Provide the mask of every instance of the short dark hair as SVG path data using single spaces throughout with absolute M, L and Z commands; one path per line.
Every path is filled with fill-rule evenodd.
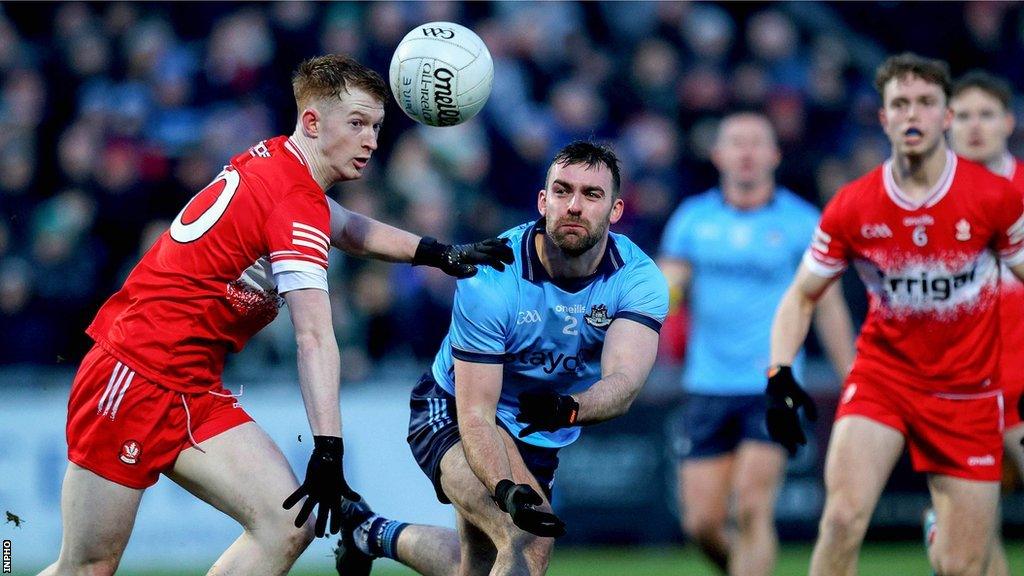
M 894 78 L 902 78 L 906 76 L 916 76 L 929 83 L 935 84 L 941 87 L 948 102 L 951 91 L 951 79 L 948 64 L 942 60 L 926 58 L 911 52 L 906 52 L 887 58 L 876 70 L 874 85 L 880 96 L 884 99 L 884 88 L 887 83 Z
M 386 102 L 388 93 L 387 86 L 379 74 L 346 55 L 330 54 L 311 58 L 301 62 L 292 77 L 293 93 L 300 112 L 313 100 L 340 98 L 342 93 L 349 93 L 349 88 L 356 88 L 364 90 L 382 103 Z
M 964 92 L 970 89 L 977 89 L 997 99 L 1007 111 L 1011 108 L 1013 93 L 1009 83 L 1003 78 L 982 70 L 973 70 L 966 73 L 956 81 L 952 88 L 952 98 L 956 98 Z
M 589 169 L 601 164 L 605 165 L 611 173 L 613 183 L 612 198 L 619 198 L 620 178 L 619 161 L 615 153 L 610 146 L 586 141 L 577 140 L 563 147 L 554 157 L 551 166 L 558 164 L 564 166 L 585 164 Z M 550 175 L 550 166 L 547 174 Z

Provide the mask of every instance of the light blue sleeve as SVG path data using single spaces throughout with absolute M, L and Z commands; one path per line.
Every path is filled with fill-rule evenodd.
M 509 309 L 510 295 L 501 281 L 501 275 L 495 271 L 482 268 L 476 275 L 468 279 L 458 281 L 454 300 L 452 321 L 449 336 L 453 356 L 464 361 L 483 363 L 501 363 L 506 349 L 507 337 L 511 326 Z
M 692 247 L 693 201 L 689 200 L 682 203 L 674 212 L 667 223 L 662 235 L 660 251 L 661 256 L 688 261 L 692 260 Z
M 659 332 L 668 312 L 669 298 L 667 282 L 658 267 L 649 258 L 645 258 L 632 269 L 623 271 L 626 275 L 620 288 L 620 303 L 614 318 L 624 318 L 639 322 Z
M 811 204 L 801 199 L 796 199 L 797 205 L 792 215 L 791 222 L 793 232 L 789 240 L 795 264 L 794 270 L 802 259 L 805 252 L 810 243 L 821 216 L 820 211 Z

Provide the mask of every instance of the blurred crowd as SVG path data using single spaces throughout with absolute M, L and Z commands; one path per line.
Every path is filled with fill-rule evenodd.
M 262 139 L 292 132 L 296 120 L 289 75 L 301 59 L 324 52 L 348 53 L 385 75 L 396 43 L 414 26 L 432 20 L 457 21 L 474 29 L 488 45 L 496 67 L 492 95 L 479 118 L 459 127 L 429 128 L 414 124 L 390 101 L 379 148 L 362 180 L 337 186 L 328 192 L 347 207 L 421 234 L 459 241 L 478 239 L 535 217 L 536 195 L 553 152 L 575 137 L 611 142 L 622 158 L 626 216 L 613 230 L 625 233 L 654 256 L 665 221 L 681 198 L 714 186 L 716 175 L 707 157 L 717 121 L 727 110 L 763 110 L 776 126 L 784 156 L 778 180 L 820 206 L 845 182 L 871 169 L 888 155 L 888 146 L 879 128 L 872 70 L 887 54 L 908 49 L 949 61 L 957 74 L 981 66 L 1024 86 L 1024 10 L 1015 2 L 929 3 L 832 3 L 539 2 L 207 3 L 4 3 L 0 11 L 0 364 L 77 362 L 90 343 L 82 331 L 102 302 L 118 288 L 138 258 L 194 193 L 204 187 L 230 157 Z M 356 378 L 380 360 L 424 360 L 432 356 L 448 325 L 454 283 L 435 270 L 362 262 L 335 253 L 330 272 L 337 329 L 346 373 Z M 289 359 L 293 343 L 286 318 L 255 338 L 247 361 L 273 363 Z M 665 348 L 679 355 L 678 334 L 671 332 Z M 1010 143 L 1017 153 L 1024 142 L 1019 133 Z

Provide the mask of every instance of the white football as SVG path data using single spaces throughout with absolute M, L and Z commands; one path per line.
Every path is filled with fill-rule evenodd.
M 487 47 L 475 33 L 467 28 L 451 22 L 430 22 L 414 28 L 398 44 L 390 64 L 389 75 L 391 89 L 398 104 L 410 118 L 430 126 L 453 126 L 471 119 L 482 109 L 490 94 L 493 76 L 493 63 Z

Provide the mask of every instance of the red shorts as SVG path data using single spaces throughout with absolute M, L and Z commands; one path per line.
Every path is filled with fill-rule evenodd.
M 905 437 L 914 470 L 923 473 L 932 473 L 980 481 L 999 481 L 1002 473 L 1003 439 L 1003 399 L 1001 391 L 997 390 L 973 394 L 930 393 L 904 385 L 886 385 L 854 377 L 848 380 L 841 395 L 835 420 L 852 415 L 862 416 L 895 429 Z
M 149 381 L 110 355 L 98 345 L 94 345 L 81 363 L 72 386 L 68 407 L 67 436 L 69 460 L 107 479 L 130 488 L 143 489 L 155 484 L 160 474 L 172 468 L 179 453 L 193 444 L 201 442 L 252 419 L 222 385 L 208 393 L 184 394 L 161 387 Z
M 1018 378 L 1008 379 L 1003 382 L 1004 410 L 1005 429 L 1009 429 L 1019 425 L 1022 421 L 1018 409 L 1018 403 L 1024 390 L 1024 380 L 1019 379 L 1021 375 L 1016 375 Z

